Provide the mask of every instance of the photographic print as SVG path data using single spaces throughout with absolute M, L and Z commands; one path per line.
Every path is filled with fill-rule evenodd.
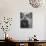
M 20 12 L 20 27 L 23 28 L 32 28 L 32 12 L 28 13 L 24 14 L 26 13 Z

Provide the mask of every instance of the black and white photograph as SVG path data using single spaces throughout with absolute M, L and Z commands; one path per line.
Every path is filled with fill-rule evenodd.
M 32 28 L 32 12 L 26 13 L 20 12 L 20 27 L 23 28 Z

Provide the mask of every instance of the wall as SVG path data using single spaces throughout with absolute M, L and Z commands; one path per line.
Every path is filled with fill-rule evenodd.
M 36 34 L 38 39 L 40 40 L 44 40 L 45 38 L 45 34 L 44 34 L 46 29 L 45 28 L 45 20 L 46 22 L 45 18 L 46 12 L 45 14 L 46 10 L 46 9 L 44 5 L 42 6 L 44 7 L 36 8 L 31 7 L 28 0 L 0 0 L 0 18 L 5 16 L 8 17 L 13 17 L 13 20 L 12 25 L 10 31 L 7 32 L 9 33 L 18 40 L 26 40 L 30 38 L 28 37 L 32 37 L 35 33 Z M 20 26 L 20 12 L 24 12 L 27 13 L 32 12 L 33 14 L 33 27 L 28 29 L 21 29 Z M 1 33 L 5 34 L 1 31 L 0 35 L 3 35 Z M 1 39 L 4 37 L 0 36 L 0 40 Z

